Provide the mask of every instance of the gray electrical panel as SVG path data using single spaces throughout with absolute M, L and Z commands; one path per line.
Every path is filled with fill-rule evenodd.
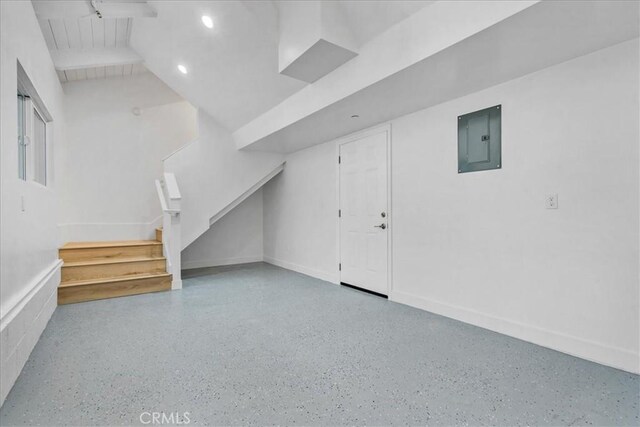
M 458 172 L 461 173 L 495 169 L 501 168 L 501 105 L 496 106 L 463 115 L 458 117 Z

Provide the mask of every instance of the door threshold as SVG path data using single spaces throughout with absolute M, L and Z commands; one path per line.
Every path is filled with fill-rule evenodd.
M 344 282 L 340 282 L 340 285 L 357 290 L 363 292 L 380 297 L 387 299 L 389 299 L 387 295 L 370 290 L 356 286 Z

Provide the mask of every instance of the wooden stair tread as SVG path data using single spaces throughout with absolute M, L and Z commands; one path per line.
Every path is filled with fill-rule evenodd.
M 130 241 L 115 241 L 81 242 L 70 242 L 65 244 L 60 248 L 61 250 L 72 249 L 80 249 L 101 248 L 124 247 L 139 246 L 162 245 L 162 243 L 155 240 L 132 240 Z
M 171 277 L 171 273 L 166 273 L 149 274 L 149 273 L 115 277 L 98 278 L 94 279 L 80 280 L 69 281 L 60 283 L 59 288 L 66 288 L 80 286 L 95 285 L 111 283 L 123 282 L 135 280 L 151 279 L 154 278 Z
M 64 261 L 61 272 L 61 282 L 58 287 L 58 304 L 67 304 L 171 290 L 172 275 L 166 271 L 167 260 L 163 253 L 163 243 L 157 240 L 127 240 L 118 241 L 68 242 L 59 249 L 59 257 Z M 156 231 L 156 237 L 161 236 L 161 231 Z
M 97 265 L 106 265 L 111 264 L 130 263 L 152 261 L 166 261 L 166 257 L 133 257 L 131 258 L 123 257 L 121 258 L 113 258 L 95 259 L 83 261 L 64 262 L 62 268 L 69 267 L 75 267 Z

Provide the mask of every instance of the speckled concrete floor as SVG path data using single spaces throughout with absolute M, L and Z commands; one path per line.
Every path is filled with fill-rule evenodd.
M 58 307 L 0 413 L 0 425 L 106 425 L 139 424 L 142 412 L 188 413 L 191 424 L 226 425 L 249 424 L 366 425 L 639 425 L 639 377 L 343 287 L 339 287 L 266 264 L 251 265 L 202 271 L 185 280 L 182 292 L 169 292 Z

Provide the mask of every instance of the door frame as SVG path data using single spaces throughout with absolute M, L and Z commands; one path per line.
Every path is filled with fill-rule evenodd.
M 335 157 L 337 166 L 336 181 L 336 204 L 339 210 L 341 209 L 340 200 L 340 192 L 341 170 L 338 160 L 341 146 L 354 141 L 373 135 L 380 133 L 386 133 L 387 143 L 387 217 L 386 219 L 388 236 L 387 243 L 387 296 L 390 300 L 393 287 L 393 229 L 392 188 L 392 163 L 391 159 L 392 147 L 392 129 L 391 122 L 386 123 L 355 132 L 346 136 L 337 139 L 335 145 Z M 341 272 L 339 268 L 341 261 L 341 229 L 340 218 L 336 211 L 336 234 L 337 258 L 336 262 L 337 274 L 337 284 L 341 284 Z

